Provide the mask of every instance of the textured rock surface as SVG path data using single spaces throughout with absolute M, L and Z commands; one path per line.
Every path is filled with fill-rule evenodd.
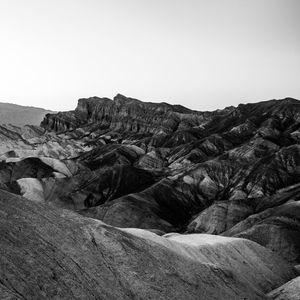
M 247 240 L 206 235 L 170 235 L 162 237 L 144 230 L 131 229 L 123 230 L 108 226 L 99 221 L 85 218 L 66 210 L 61 210 L 42 204 L 32 202 L 4 191 L 0 191 L 0 289 L 10 300 L 15 295 L 15 299 L 137 299 L 233 299 L 238 298 L 263 299 L 265 294 L 279 286 L 294 276 L 294 272 L 289 264 L 257 244 Z
M 7 158 L 16 157 L 22 158 L 39 156 L 63 159 L 77 156 L 81 153 L 92 149 L 91 147 L 85 145 L 85 142 L 81 140 L 77 140 L 73 139 L 69 136 L 62 134 L 46 133 L 43 128 L 36 126 L 28 126 L 20 127 L 9 125 L 0 125 L 0 161 L 6 160 Z
M 297 300 L 299 299 L 300 291 L 300 276 L 288 282 L 282 286 L 276 289 L 270 293 L 268 294 L 269 298 L 269 299 L 284 300 Z
M 282 205 L 267 209 L 260 213 L 254 214 L 237 224 L 225 233 L 226 236 L 233 236 L 247 238 L 257 242 L 279 253 L 288 260 L 298 260 L 299 262 L 300 256 L 300 201 L 292 201 Z
M 211 112 L 196 112 L 183 107 L 164 103 L 147 103 L 118 94 L 113 100 L 95 97 L 79 100 L 77 108 L 73 111 L 47 115 L 41 125 L 47 130 L 31 126 L 22 129 L 10 126 L 1 126 L 0 132 L 3 136 L 0 181 L 2 188 L 25 196 L 30 199 L 50 202 L 57 206 L 78 211 L 83 215 L 100 219 L 112 225 L 122 227 L 137 227 L 163 231 L 196 232 L 241 236 L 252 239 L 293 260 L 299 260 L 299 235 L 298 216 L 276 215 L 276 208 L 290 201 L 300 201 L 300 190 L 298 184 L 300 180 L 300 153 L 299 136 L 300 108 L 299 101 L 291 98 L 241 105 Z M 246 221 L 257 216 L 261 216 L 246 229 L 235 231 Z M 268 237 L 260 237 L 258 232 L 263 232 Z M 38 157 L 39 168 L 33 157 Z
M 0 264 L 0 294 L 9 299 L 51 299 L 55 298 L 88 299 L 199 299 L 264 299 L 265 295 L 295 276 L 288 263 L 279 259 L 278 255 L 293 263 L 300 261 L 300 130 L 300 101 L 289 98 L 230 107 L 212 112 L 196 112 L 183 107 L 164 103 L 148 103 L 118 95 L 114 99 L 100 98 L 79 99 L 76 110 L 45 116 L 42 127 L 5 125 L 0 126 Z M 25 196 L 18 197 L 2 190 Z M 129 227 L 149 229 L 123 229 Z M 117 227 L 108 226 L 98 220 Z
M 216 202 L 196 216 L 190 224 L 188 225 L 187 230 L 190 232 L 203 232 L 213 234 L 219 234 L 227 230 L 233 226 L 253 213 L 253 208 L 248 204 L 241 201 L 225 201 L 221 202 Z
M 147 103 L 118 94 L 113 100 L 106 98 L 100 98 L 94 97 L 86 99 L 79 99 L 77 108 L 74 112 L 62 113 L 55 115 L 48 114 L 45 118 L 42 124 L 46 129 L 53 129 L 57 131 L 62 131 L 74 129 L 79 125 L 96 122 L 101 129 L 109 129 L 114 131 L 121 130 L 129 131 L 137 133 L 160 132 L 172 132 L 175 128 L 184 127 L 186 117 L 189 122 L 197 125 L 199 121 L 196 112 L 193 111 L 179 105 L 173 106 L 166 103 Z

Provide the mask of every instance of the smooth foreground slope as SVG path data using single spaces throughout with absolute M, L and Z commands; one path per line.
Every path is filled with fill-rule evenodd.
M 267 293 L 295 277 L 290 265 L 267 249 L 251 241 L 240 239 L 197 234 L 189 235 L 172 234 L 162 237 L 148 231 L 139 229 L 119 229 L 106 225 L 100 221 L 83 217 L 67 210 L 62 210 L 43 204 L 33 202 L 4 191 L 0 191 L 0 287 L 1 299 L 207 299 L 264 299 Z

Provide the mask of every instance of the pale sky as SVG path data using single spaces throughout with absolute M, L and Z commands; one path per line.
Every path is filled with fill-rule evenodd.
M 211 110 L 241 103 L 254 102 L 276 98 L 292 97 L 300 99 L 300 1 L 296 0 L 0 0 L 0 101 L 41 107 L 56 110 L 70 110 L 76 107 L 78 98 L 95 96 L 112 98 L 115 94 L 119 93 L 145 101 L 177 103 L 198 110 Z

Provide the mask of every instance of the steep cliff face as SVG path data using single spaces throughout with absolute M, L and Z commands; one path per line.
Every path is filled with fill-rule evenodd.
M 70 112 L 55 114 L 47 114 L 42 123 L 43 127 L 49 130 L 53 130 L 58 132 L 75 129 L 78 125 L 86 125 L 97 124 L 97 128 L 108 129 L 112 131 L 120 131 L 139 133 L 170 133 L 180 128 L 195 126 L 199 125 L 203 122 L 205 114 L 191 110 L 179 105 L 172 105 L 165 103 L 156 103 L 144 102 L 118 94 L 111 100 L 107 98 L 102 98 L 94 97 L 86 99 L 79 99 L 77 107 L 74 112 Z
M 56 114 L 46 114 L 41 124 L 41 126 L 47 129 L 50 129 L 57 132 L 61 132 L 74 129 L 78 126 L 80 125 L 79 119 L 77 119 L 74 111 L 69 111 L 71 112 L 66 112 L 62 113 L 60 112 Z

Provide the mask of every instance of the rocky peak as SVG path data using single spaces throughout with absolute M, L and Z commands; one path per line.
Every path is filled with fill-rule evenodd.
M 298 113 L 300 105 L 300 101 L 292 98 L 283 98 L 285 99 L 277 100 L 273 99 L 273 100 L 258 102 L 259 103 L 254 103 L 242 104 L 238 105 L 237 109 L 238 109 L 243 113 L 249 113 L 253 114 L 257 113 L 259 114 L 263 113 L 272 116 L 276 115 L 295 116 L 295 113 L 299 114 Z
M 124 96 L 124 95 L 118 93 L 113 99 L 113 101 L 114 101 L 116 105 L 121 105 L 121 106 L 133 104 L 133 105 L 137 105 L 143 103 L 143 102 L 137 99 L 132 98 Z
M 74 112 L 64 112 L 56 114 L 46 115 L 41 127 L 58 132 L 72 130 L 77 126 L 93 124 L 103 129 L 118 130 L 130 132 L 141 132 L 145 133 L 150 132 L 173 132 L 179 125 L 182 113 L 188 117 L 197 113 L 180 105 L 172 105 L 165 103 L 160 103 L 144 102 L 118 94 L 112 100 L 108 98 L 101 98 L 95 97 L 79 99 L 77 107 Z M 194 115 L 192 120 L 196 119 Z

